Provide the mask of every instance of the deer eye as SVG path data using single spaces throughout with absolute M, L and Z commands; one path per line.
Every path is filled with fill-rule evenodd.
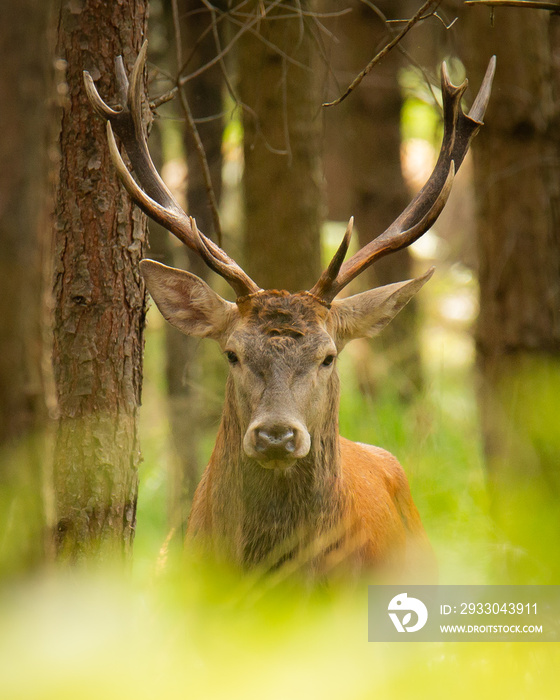
M 321 366 L 326 367 L 331 366 L 335 359 L 335 355 L 331 354 L 330 354 L 325 357 L 325 358 L 321 364 Z
M 239 360 L 239 359 L 235 352 L 231 351 L 226 351 L 225 354 L 227 358 L 230 365 L 234 365 L 238 364 Z

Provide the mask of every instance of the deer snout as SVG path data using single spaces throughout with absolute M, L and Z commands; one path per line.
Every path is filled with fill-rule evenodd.
M 253 458 L 266 468 L 285 468 L 294 464 L 296 460 L 308 455 L 310 447 L 310 436 L 304 426 L 296 423 L 292 424 L 264 423 L 252 424 L 246 433 L 244 441 L 244 448 L 247 455 Z

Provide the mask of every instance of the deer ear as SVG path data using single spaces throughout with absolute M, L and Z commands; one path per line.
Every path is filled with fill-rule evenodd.
M 415 279 L 379 287 L 332 303 L 331 314 L 333 326 L 333 334 L 340 349 L 349 341 L 357 338 L 372 337 L 378 334 L 396 315 L 431 277 L 434 271 L 433 267 L 422 276 Z
M 169 267 L 151 260 L 141 260 L 140 269 L 150 294 L 164 318 L 185 334 L 197 337 L 209 337 L 219 341 L 238 315 L 237 305 L 225 300 L 213 291 L 203 280 L 188 272 Z

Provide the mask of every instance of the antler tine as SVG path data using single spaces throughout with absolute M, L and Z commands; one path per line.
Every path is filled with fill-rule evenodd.
M 198 229 L 195 219 L 189 216 L 191 226 L 197 246 L 197 251 L 206 264 L 215 272 L 226 279 L 236 292 L 238 299 L 243 296 L 260 291 L 256 285 L 251 289 L 247 287 L 245 274 L 222 250 L 223 259 L 219 259 L 212 251 L 213 242 Z M 240 271 L 243 277 L 237 275 Z
M 328 269 L 310 292 L 328 302 L 332 301 L 341 290 L 363 271 L 381 257 L 409 246 L 427 231 L 433 224 L 446 204 L 456 172 L 459 168 L 468 150 L 470 143 L 480 128 L 489 99 L 496 60 L 493 56 L 489 63 L 483 83 L 468 115 L 463 114 L 460 102 L 468 84 L 466 80 L 459 86 L 454 86 L 449 80 L 446 64 L 442 63 L 442 91 L 444 114 L 444 133 L 439 156 L 430 178 L 407 207 L 388 229 L 364 247 L 341 266 L 336 278 L 329 281 Z
M 106 120 L 117 117 L 121 111 L 110 108 L 101 98 L 95 86 L 95 84 L 91 76 L 88 71 L 83 71 L 84 83 L 87 96 L 96 113 L 101 117 Z
M 489 62 L 481 87 L 469 112 L 469 117 L 481 123 L 483 118 L 490 98 L 493 79 L 495 74 L 496 64 L 496 56 L 492 56 Z
M 136 182 L 124 162 L 116 142 L 111 122 L 107 121 L 106 125 L 108 145 L 112 161 L 122 182 L 131 198 L 141 209 L 158 223 L 171 232 L 184 243 L 193 248 L 193 242 L 184 230 L 183 219 L 180 212 L 171 207 L 162 206 L 148 195 Z
M 121 106 L 127 105 L 129 89 L 129 83 L 122 57 L 120 55 L 115 58 L 115 69 L 116 85 L 119 101 Z M 139 62 L 139 60 L 142 55 L 143 45 L 140 53 L 136 60 L 135 65 Z
M 147 57 L 147 41 L 145 41 L 142 46 L 134 64 L 131 75 L 130 84 L 127 93 L 127 105 L 135 121 L 137 132 L 141 133 L 144 139 L 146 138 L 141 119 L 141 101 L 143 90 L 143 80 L 144 68 Z M 122 57 L 117 58 L 122 62 Z
M 111 108 L 101 98 L 90 74 L 84 70 L 84 81 L 87 95 L 96 112 L 107 121 L 107 135 L 110 154 L 118 174 L 133 201 L 149 216 L 166 228 L 186 245 L 201 256 L 209 267 L 222 276 L 240 297 L 260 291 L 258 285 L 217 245 L 198 231 L 190 218 L 179 205 L 159 175 L 148 150 L 146 134 L 142 120 L 142 81 L 147 52 L 147 42 L 144 43 L 134 64 L 129 83 L 121 57 L 117 57 L 115 68 L 118 94 L 121 101 L 119 108 Z M 118 136 L 126 151 L 138 183 L 134 179 L 124 163 L 113 134 Z
M 353 229 L 354 218 L 350 217 L 345 233 L 340 245 L 327 268 L 322 274 L 318 281 L 311 291 L 311 293 L 323 299 L 323 294 L 332 286 L 338 275 L 349 247 Z

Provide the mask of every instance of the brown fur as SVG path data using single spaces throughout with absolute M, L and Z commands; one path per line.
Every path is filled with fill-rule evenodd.
M 433 574 L 433 557 L 403 469 L 392 455 L 379 448 L 348 441 L 338 435 L 339 381 L 334 370 L 330 375 L 322 409 L 315 423 L 309 425 L 311 448 L 308 455 L 286 470 L 267 469 L 248 457 L 243 450 L 243 439 L 247 426 L 241 394 L 231 375 L 228 380 L 224 410 L 215 448 L 195 495 L 187 533 L 188 538 L 198 536 L 210 542 L 215 551 L 245 567 L 257 565 L 273 568 L 289 559 L 314 572 L 326 573 L 335 568 L 359 570 L 369 566 L 391 577 L 413 576 L 425 580 Z M 320 351 L 329 322 L 329 310 L 306 294 L 293 295 L 283 292 L 268 292 L 255 295 L 239 303 L 241 322 L 236 329 L 236 338 L 255 374 L 268 375 L 270 385 L 278 374 L 289 384 L 278 365 L 291 362 L 291 372 L 299 359 Z M 275 402 L 287 401 L 280 385 Z

